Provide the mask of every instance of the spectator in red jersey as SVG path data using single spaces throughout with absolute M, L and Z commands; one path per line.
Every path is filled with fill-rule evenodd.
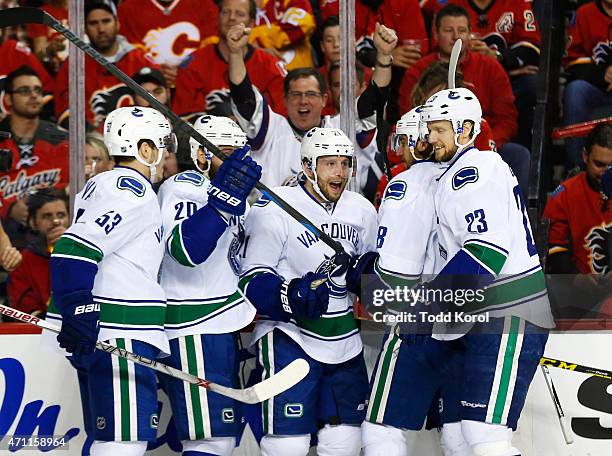
M 533 124 L 533 114 L 536 98 L 536 84 L 540 50 L 540 35 L 531 0 L 522 1 L 510 0 L 427 0 L 423 6 L 426 14 L 437 13 L 446 3 L 464 7 L 470 16 L 471 36 L 470 47 L 472 51 L 496 58 L 502 65 L 510 77 L 519 115 L 518 120 L 519 130 L 516 140 L 527 147 L 531 144 L 531 131 Z
M 607 193 L 611 190 L 602 186 L 602 178 L 612 167 L 612 124 L 603 124 L 594 128 L 587 136 L 582 154 L 587 169 L 561 183 L 549 199 L 543 215 L 550 223 L 548 235 L 548 254 L 546 264 L 546 272 L 550 274 L 577 274 L 568 290 L 569 281 L 565 280 L 551 282 L 556 285 L 550 287 L 557 310 L 557 315 L 566 317 L 587 316 L 594 316 L 593 312 L 612 290 L 612 275 L 609 243 L 612 231 L 612 203 Z
M 7 291 L 10 306 L 22 312 L 41 317 L 45 315 L 50 297 L 50 278 L 49 267 L 50 257 L 54 244 L 66 230 L 70 223 L 69 217 L 68 198 L 64 190 L 50 189 L 42 189 L 31 195 L 28 199 L 28 221 L 33 233 L 30 237 L 30 242 L 23 252 L 23 261 L 9 276 Z
M 229 52 L 226 39 L 227 31 L 236 24 L 243 24 L 248 27 L 253 23 L 256 13 L 256 6 L 253 0 L 221 0 L 217 23 L 217 42 L 192 53 L 181 65 L 177 78 L 173 109 L 176 113 L 190 118 L 194 118 L 204 113 L 215 109 L 217 105 L 229 99 L 228 58 Z M 244 59 L 253 83 L 259 89 L 275 112 L 286 114 L 283 102 L 283 82 L 286 72 L 281 62 L 269 54 L 250 45 L 244 50 Z
M 577 11 L 570 24 L 568 32 L 569 38 L 566 55 L 563 59 L 563 64 L 567 73 L 569 82 L 565 88 L 564 97 L 564 124 L 569 125 L 590 120 L 596 109 L 612 106 L 612 0 L 598 0 L 582 5 Z M 566 139 L 566 160 L 568 168 L 581 165 L 581 157 L 582 139 Z
M 547 273 L 572 273 L 605 275 L 610 273 L 608 254 L 603 241 L 606 237 L 606 231 L 612 230 L 612 203 L 602 192 L 602 177 L 612 164 L 612 124 L 601 124 L 594 128 L 586 138 L 582 156 L 587 169 L 561 183 L 549 199 L 544 212 L 544 217 L 550 220 L 548 242 Z M 595 283 L 596 277 L 591 275 L 589 280 Z
M 310 38 L 314 34 L 316 27 L 315 20 L 309 0 L 255 0 L 257 7 L 257 12 L 249 42 L 264 49 L 282 61 L 287 69 L 307 67 L 313 67 L 312 51 L 310 42 Z
M 464 75 L 466 85 L 471 87 L 481 103 L 483 116 L 491 126 L 494 139 L 500 154 L 516 175 L 522 191 L 526 194 L 528 187 L 530 153 L 524 146 L 510 142 L 517 132 L 517 113 L 509 77 L 499 62 L 494 58 L 470 51 L 470 26 L 469 15 L 464 8 L 449 4 L 437 14 L 435 22 L 435 33 L 439 46 L 439 51 L 429 54 L 417 62 L 405 73 L 400 90 L 400 107 L 404 113 L 411 109 L 410 94 L 422 71 L 433 62 L 439 60 L 448 62 L 453 45 L 460 38 L 463 44 L 458 66 Z
M 22 261 L 22 255 L 12 244 L 10 240 L 1 223 L 0 224 L 0 267 L 9 272 L 14 270 Z
M 142 46 L 160 66 L 162 71 L 170 86 L 174 86 L 179 64 L 190 54 L 199 48 L 205 39 L 215 34 L 218 10 L 217 6 L 213 0 L 124 0 L 118 7 L 118 17 L 123 35 L 129 42 Z
M 27 31 L 32 43 L 33 50 L 36 55 L 45 65 L 48 70 L 53 74 L 57 73 L 61 64 L 68 56 L 68 43 L 65 37 L 64 37 L 53 29 L 43 24 L 28 24 Z M 64 26 L 68 26 L 68 17 L 67 0 L 53 0 L 48 3 L 41 6 L 42 9 L 61 22 Z
M 92 47 L 126 74 L 131 75 L 146 66 L 157 66 L 143 50 L 129 43 L 124 36 L 118 34 L 119 24 L 116 14 L 116 8 L 112 0 L 88 0 L 85 5 L 85 30 Z M 85 95 L 87 106 L 86 119 L 95 128 L 101 128 L 107 114 L 119 107 L 133 105 L 133 99 L 131 90 L 110 73 L 91 58 L 86 55 L 85 60 Z M 55 109 L 59 124 L 64 124 L 69 114 L 68 109 L 68 61 L 65 61 L 60 70 L 57 77 L 55 91 Z
M 27 216 L 27 207 L 24 199 L 30 191 L 44 187 L 52 187 L 65 188 L 68 184 L 69 163 L 67 137 L 66 133 L 58 129 L 53 123 L 41 120 L 39 116 L 43 106 L 42 97 L 43 92 L 42 83 L 37 73 L 32 68 L 24 66 L 9 74 L 5 81 L 7 96 L 6 100 L 11 112 L 0 124 L 0 131 L 11 132 L 11 137 L 0 141 L 0 148 L 7 156 L 9 162 L 6 167 L 0 174 L 0 196 L 2 204 L 1 215 L 6 221 L 6 229 L 17 248 L 23 246 L 20 241 L 24 239 Z
M 1 112 L 0 117 L 4 117 L 8 111 L 4 89 L 5 79 L 8 74 L 23 66 L 28 66 L 34 70 L 42 82 L 44 92 L 43 103 L 47 103 L 51 100 L 54 86 L 54 81 L 40 61 L 34 54 L 29 47 L 22 42 L 7 38 L 7 33 L 6 29 L 0 29 L 0 100 L 1 98 L 0 108 Z

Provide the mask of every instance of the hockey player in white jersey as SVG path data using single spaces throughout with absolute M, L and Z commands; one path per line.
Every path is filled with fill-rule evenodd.
M 455 356 L 450 344 L 437 340 L 430 335 L 431 325 L 413 325 L 391 324 L 382 346 L 373 372 L 366 419 L 362 425 L 364 455 L 400 456 L 409 454 L 410 441 L 422 428 L 431 407 L 437 407 L 437 397 L 442 396 L 445 402 L 458 400 L 456 383 L 461 371 L 459 357 Z M 432 161 L 433 149 L 420 133 L 420 107 L 416 107 L 398 120 L 392 142 L 392 149 L 405 157 L 409 168 L 392 179 L 386 188 L 378 216 L 377 255 L 371 257 L 372 266 L 361 266 L 362 272 L 376 273 L 388 287 L 414 287 L 422 280 L 429 280 L 441 267 L 444 262 L 439 259 L 435 220 L 434 195 L 438 178 L 446 166 Z M 472 455 L 463 439 L 450 438 L 459 426 L 455 406 L 447 411 L 445 406 L 440 418 L 444 426 L 441 441 L 445 456 Z M 386 313 L 383 308 L 369 307 L 377 321 Z
M 346 268 L 333 263 L 334 251 L 304 227 L 289 217 L 264 196 L 251 210 L 244 226 L 248 242 L 243 261 L 240 287 L 260 313 L 253 335 L 253 343 L 257 344 L 258 362 L 264 379 L 299 357 L 309 361 L 310 374 L 294 387 L 262 404 L 263 436 L 261 443 L 262 454 L 299 456 L 308 454 L 311 433 L 318 433 L 318 455 L 358 455 L 361 446 L 360 425 L 364 418 L 368 383 L 360 336 L 353 314 L 352 296 L 346 289 L 351 285 L 345 274 Z M 340 243 L 348 255 L 355 256 L 374 249 L 376 216 L 373 206 L 359 194 L 345 190 L 351 175 L 354 152 L 352 143 L 341 130 L 327 128 L 313 128 L 305 135 L 301 148 L 305 181 L 295 187 L 280 187 L 273 190 L 325 232 Z
M 429 142 L 433 146 L 436 159 L 449 165 L 439 179 L 435 197 L 439 251 L 446 263 L 437 277 L 425 286 L 429 291 L 452 290 L 455 296 L 457 292 L 482 291 L 485 299 L 472 299 L 464 305 L 451 308 L 453 319 L 461 316 L 460 312 L 488 315 L 491 321 L 470 325 L 457 320 L 450 332 L 465 333 L 459 340 L 465 350 L 464 375 L 460 397 L 461 432 L 476 456 L 516 456 L 521 452 L 512 446 L 511 439 L 526 398 L 528 388 L 543 352 L 547 338 L 547 328 L 554 327 L 544 279 L 520 188 L 514 175 L 497 153 L 476 150 L 473 143 L 480 130 L 481 106 L 475 95 L 466 88 L 443 90 L 431 96 L 422 108 L 421 115 L 427 125 Z M 438 312 L 448 309 L 448 304 L 439 298 L 433 298 L 427 311 Z
M 156 281 L 164 250 L 160 208 L 151 184 L 162 178 L 164 154 L 175 150 L 176 142 L 168 120 L 155 109 L 132 107 L 114 110 L 105 120 L 104 141 L 117 166 L 90 179 L 76 198 L 73 223 L 56 243 L 50 262 L 52 293 L 52 304 L 47 315 L 49 320 L 61 320 L 61 331 L 57 338 L 59 345 L 72 354 L 70 360 L 78 372 L 86 433 L 94 440 L 91 449 L 91 456 L 133 456 L 145 454 L 147 442 L 157 439 L 157 379 L 154 371 L 100 351 L 94 351 L 96 341 L 106 341 L 153 360 L 159 353 L 169 353 L 168 340 L 163 328 L 166 303 L 164 291 Z
M 300 154 L 300 143 L 305 133 L 314 127 L 339 127 L 339 117 L 320 116 L 327 100 L 326 80 L 315 68 L 296 68 L 288 73 L 284 82 L 284 99 L 288 114 L 284 117 L 272 111 L 259 91 L 251 84 L 244 61 L 244 50 L 248 42 L 249 29 L 240 24 L 229 29 L 226 41 L 229 47 L 228 68 L 233 112 L 239 124 L 247 134 L 255 158 L 263 168 L 262 182 L 271 187 L 280 185 L 288 178 L 301 171 Z M 372 162 L 375 152 L 376 108 L 383 105 L 388 96 L 388 87 L 391 80 L 392 53 L 397 43 L 397 37 L 394 31 L 378 23 L 372 39 L 377 50 L 377 63 L 372 76 L 372 82 L 356 100 L 356 142 L 358 146 L 357 160 L 364 158 L 363 162 Z
M 190 140 L 191 154 L 196 170 L 184 171 L 165 181 L 159 192 L 165 238 L 166 252 L 163 260 L 160 282 L 166 293 L 168 306 L 166 313 L 165 327 L 170 343 L 171 356 L 164 363 L 227 387 L 237 387 L 239 362 L 236 332 L 250 324 L 255 315 L 255 309 L 238 291 L 238 258 L 244 237 L 243 221 L 247 206 L 244 202 L 261 175 L 261 168 L 247 155 L 246 134 L 229 118 L 206 115 L 198 118 L 194 124 L 195 129 L 229 156 L 219 167 L 220 161 L 194 139 Z M 240 404 L 231 399 L 167 376 L 161 376 L 160 380 L 170 399 L 175 427 L 185 455 L 194 456 L 215 455 L 230 456 L 242 430 Z M 213 189 L 218 189 L 241 201 L 237 206 L 228 205 Z

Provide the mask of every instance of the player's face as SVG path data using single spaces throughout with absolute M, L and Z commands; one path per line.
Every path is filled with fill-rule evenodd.
M 36 213 L 32 222 L 32 228 L 37 231 L 42 235 L 45 236 L 54 228 L 58 226 L 62 226 L 66 229 L 69 225 L 68 210 L 65 202 L 61 200 L 54 200 L 43 205 Z
M 42 84 L 39 78 L 35 76 L 24 75 L 16 78 L 13 82 L 13 91 L 8 99 L 10 107 L 12 112 L 20 116 L 28 118 L 34 118 L 38 116 L 43 106 L 43 93 Z
M 591 149 L 590 153 L 583 152 L 583 158 L 586 164 L 586 170 L 588 178 L 592 185 L 596 187 L 597 191 L 601 189 L 601 180 L 603 175 L 610 166 L 612 166 L 612 148 L 608 148 L 597 145 L 594 145 Z
M 334 202 L 338 201 L 347 184 L 352 171 L 350 158 L 346 157 L 338 157 L 331 156 L 327 157 L 322 157 L 318 158 L 316 168 L 318 185 L 321 192 L 329 201 Z
M 437 30 L 437 36 L 440 50 L 442 55 L 449 57 L 453 46 L 458 39 L 462 39 L 462 48 L 461 55 L 463 56 L 469 47 L 469 43 L 470 31 L 468 19 L 463 16 L 456 17 L 450 16 L 444 16 L 440 22 L 440 26 Z
M 162 104 L 169 106 L 170 100 L 170 93 L 167 88 L 153 82 L 145 82 L 140 85 Z M 143 98 L 136 94 L 134 99 L 137 106 L 150 107 L 149 103 Z
M 115 44 L 118 31 L 118 23 L 115 17 L 109 12 L 103 9 L 94 9 L 87 15 L 85 26 L 85 30 L 94 48 L 100 52 L 109 51 Z
M 443 162 L 450 160 L 454 156 L 458 149 L 455 143 L 455 134 L 450 121 L 444 120 L 427 122 L 427 127 L 429 132 L 428 136 L 428 140 L 434 149 L 436 161 Z
M 326 28 L 323 33 L 321 41 L 321 47 L 326 59 L 328 63 L 334 62 L 340 60 L 340 26 L 332 26 Z
M 214 178 L 215 175 L 222 162 L 219 158 L 213 155 L 211 161 L 211 166 L 208 173 L 210 178 Z M 205 154 L 203 148 L 200 148 L 198 152 L 198 163 L 201 169 L 205 169 L 207 165 L 207 159 Z M 229 157 L 236 149 L 235 147 L 231 146 L 218 146 L 219 150 L 222 152 L 225 157 Z
M 289 119 L 297 129 L 306 131 L 321 124 L 321 113 L 327 101 L 327 93 L 322 93 L 317 79 L 313 76 L 297 78 L 289 83 L 288 91 L 285 95 L 285 102 Z
M 248 0 L 223 0 L 221 3 L 217 21 L 218 33 L 220 37 L 224 38 L 231 27 L 238 24 L 243 24 L 248 27 L 251 21 L 249 14 L 249 4 Z

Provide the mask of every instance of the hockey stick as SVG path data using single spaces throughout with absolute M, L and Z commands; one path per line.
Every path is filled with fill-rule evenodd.
M 546 357 L 542 357 L 539 364 L 548 366 L 576 372 L 579 372 L 607 379 L 612 381 L 612 371 L 590 367 L 578 364 L 556 359 Z
M 598 125 L 604 123 L 608 123 L 612 122 L 612 117 L 604 117 L 606 118 L 597 119 L 579 123 L 573 124 L 563 127 L 556 128 L 552 130 L 552 139 L 562 139 L 574 137 L 578 137 L 585 136 L 590 133 L 590 131 Z
M 547 365 L 541 364 L 540 366 L 542 371 L 551 397 L 553 401 L 560 425 L 566 444 L 572 444 L 574 441 L 571 429 L 568 422 L 563 410 L 551 376 L 549 369 Z
M 449 89 L 456 89 L 456 74 L 457 66 L 461 51 L 462 45 L 462 39 L 457 39 L 453 46 L 451 53 L 449 64 L 449 68 L 447 84 Z
M 95 344 L 97 349 L 144 366 L 178 379 L 207 389 L 218 394 L 249 404 L 259 403 L 279 394 L 295 385 L 305 377 L 309 371 L 308 362 L 300 358 L 295 360 L 279 372 L 267 379 L 251 387 L 243 389 L 236 389 L 216 384 L 183 371 L 133 353 L 115 346 L 100 341 Z M 56 333 L 60 331 L 58 327 L 46 321 L 0 304 L 0 314 L 25 322 Z
M 207 139 L 165 105 L 157 100 L 147 91 L 88 44 L 83 41 L 59 21 L 41 9 L 30 7 L 19 7 L 0 10 L 0 27 L 14 26 L 32 23 L 47 25 L 55 30 L 92 58 L 108 71 L 136 93 L 146 100 L 153 107 L 168 117 L 177 131 L 186 133 L 195 139 L 222 161 L 225 157 L 222 152 Z M 319 238 L 337 253 L 345 252 L 340 243 L 334 240 L 297 211 L 260 181 L 254 186 L 272 201 Z

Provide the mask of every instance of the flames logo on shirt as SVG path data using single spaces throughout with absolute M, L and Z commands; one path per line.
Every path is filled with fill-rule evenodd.
M 111 111 L 124 106 L 133 106 L 134 102 L 131 89 L 129 89 L 125 84 L 117 84 L 115 86 L 104 88 L 93 93 L 90 99 L 90 108 L 94 115 L 96 125 L 100 125 Z
M 158 63 L 167 63 L 173 65 L 177 65 L 181 63 L 184 58 L 199 47 L 201 38 L 199 29 L 193 24 L 189 22 L 183 21 L 175 23 L 168 27 L 150 30 L 143 39 L 145 45 L 147 50 Z
M 609 262 L 608 255 L 609 249 L 608 242 L 609 233 L 612 228 L 612 223 L 607 225 L 605 223 L 600 226 L 593 227 L 589 233 L 585 238 L 585 247 L 589 252 L 590 266 L 593 273 L 601 274 L 605 274 L 609 272 Z
M 510 12 L 505 12 L 501 17 L 496 24 L 496 30 L 500 33 L 508 33 L 512 32 L 514 25 L 514 13 Z
M 612 65 L 612 42 L 609 41 L 605 42 L 601 41 L 593 49 L 592 60 L 598 65 L 605 66 Z

